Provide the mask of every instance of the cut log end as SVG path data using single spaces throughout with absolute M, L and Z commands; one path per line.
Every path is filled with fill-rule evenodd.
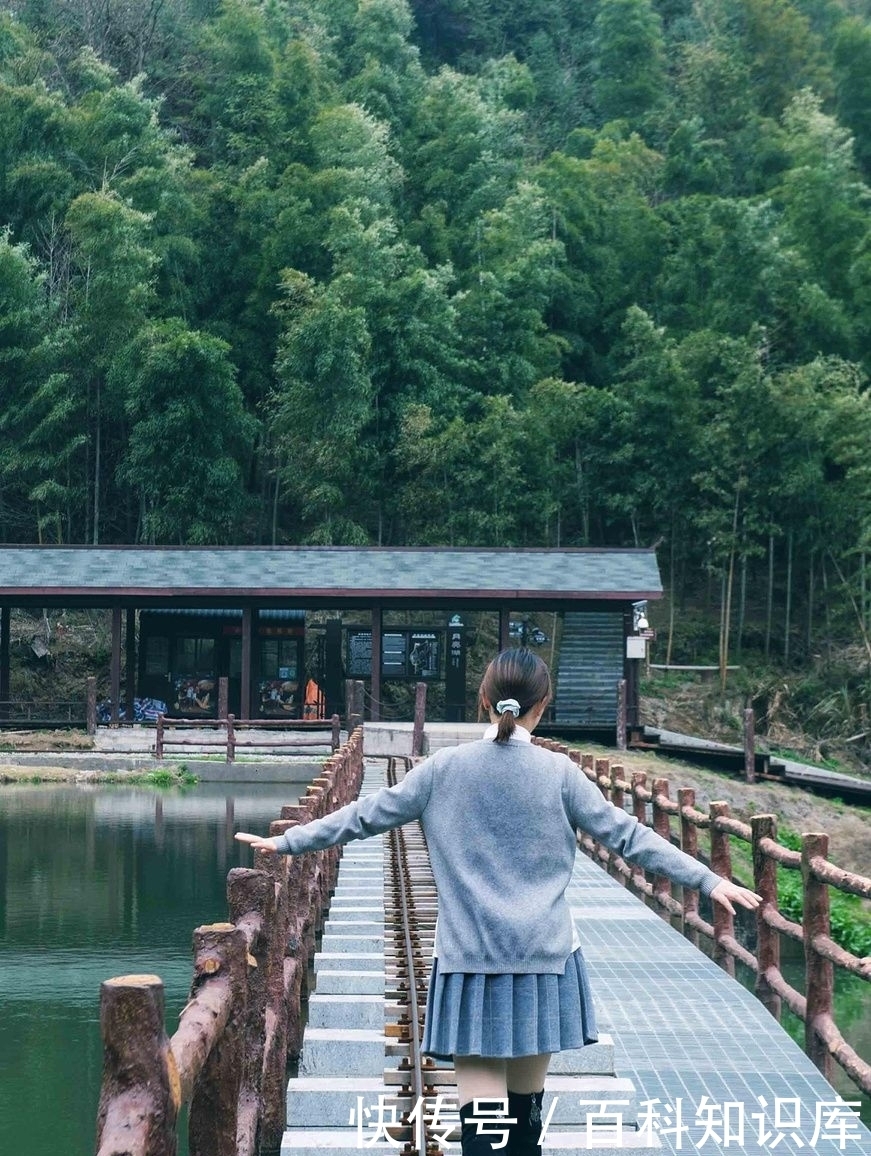
M 162 986 L 163 982 L 159 976 L 151 974 L 134 974 L 114 977 L 104 981 L 102 986 L 107 987 L 145 987 Z

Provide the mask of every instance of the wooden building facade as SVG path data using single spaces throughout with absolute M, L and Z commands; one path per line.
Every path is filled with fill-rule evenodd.
M 305 611 L 314 610 L 337 612 L 322 628 L 324 657 L 317 675 L 325 685 L 328 712 L 341 707 L 342 681 L 353 662 L 341 624 L 365 612 L 371 624 L 368 639 L 355 638 L 357 660 L 364 643 L 370 650 L 369 689 L 374 717 L 378 717 L 382 680 L 403 662 L 407 671 L 449 670 L 462 646 L 458 628 L 451 630 L 452 617 L 474 609 L 498 613 L 501 647 L 511 645 L 511 619 L 535 609 L 559 612 L 589 623 L 590 646 L 578 648 L 578 664 L 599 663 L 599 680 L 623 673 L 628 685 L 627 719 L 637 718 L 637 660 L 627 656 L 635 604 L 662 596 L 656 556 L 651 550 L 567 549 L 379 548 L 373 547 L 191 548 L 0 546 L 0 704 L 9 700 L 10 608 L 107 607 L 112 615 L 110 695 L 113 719 L 118 719 L 122 683 L 166 704 L 170 713 L 201 715 L 216 710 L 215 684 L 222 675 L 230 679 L 231 707 L 240 718 L 294 716 L 300 709 L 305 679 Z M 432 611 L 446 625 L 444 631 L 384 631 L 384 616 L 394 610 Z M 589 716 L 600 730 L 618 716 L 601 705 Z M 564 727 L 584 726 L 582 701 L 575 720 L 564 713 Z M 607 616 L 608 631 L 596 630 L 597 615 Z

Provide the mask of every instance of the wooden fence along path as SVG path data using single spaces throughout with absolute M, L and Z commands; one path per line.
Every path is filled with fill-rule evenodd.
M 164 986 L 157 975 L 133 975 L 110 979 L 101 986 L 101 1031 L 104 1047 L 104 1069 L 97 1121 L 96 1156 L 176 1156 L 179 1109 L 189 1104 L 189 1156 L 255 1156 L 259 1151 L 279 1148 L 285 1125 L 287 1059 L 298 1056 L 302 1037 L 300 1010 L 315 942 L 338 870 L 339 848 L 297 857 L 255 854 L 256 869 L 236 868 L 228 873 L 229 922 L 197 928 L 194 934 L 194 976 L 189 1000 L 171 1039 L 164 1032 Z M 271 823 L 270 835 L 329 813 L 357 797 L 362 776 L 362 731 L 359 727 L 325 766 L 298 805 L 282 808 L 281 820 Z
M 784 847 L 776 841 L 776 815 L 754 815 L 749 825 L 730 817 L 728 803 L 711 802 L 708 815 L 695 808 L 695 791 L 690 788 L 679 788 L 677 802 L 670 799 L 668 780 L 657 777 L 649 790 L 645 772 L 633 772 L 627 782 L 622 765 L 587 755 L 550 740 L 536 739 L 536 743 L 569 756 L 616 806 L 622 807 L 629 793 L 634 814 L 642 822 L 647 822 L 647 805 L 651 804 L 653 829 L 670 840 L 672 815 L 680 820 L 680 848 L 698 858 L 698 829 L 709 830 L 711 868 L 720 875 L 732 878 L 730 836 L 748 843 L 752 851 L 755 890 L 764 898 L 756 913 L 757 955 L 753 955 L 735 938 L 734 917 L 718 904 L 714 906 L 712 925 L 699 916 L 699 893 L 684 888 L 682 903 L 672 897 L 670 880 L 657 875 L 648 883 L 642 869 L 630 865 L 588 836 L 580 837 L 581 848 L 634 890 L 651 899 L 666 917 L 681 917 L 685 933 L 697 943 L 699 934 L 713 942 L 715 960 L 733 976 L 736 959 L 756 972 L 755 994 L 779 1022 L 782 1002 L 805 1023 L 805 1051 L 830 1083 L 835 1059 L 860 1089 L 871 1096 L 871 1068 L 844 1039 L 833 1017 L 834 966 L 871 982 L 871 956 L 860 958 L 840 947 L 831 937 L 829 888 L 871 899 L 871 878 L 845 871 L 827 861 L 828 837 L 825 833 L 803 833 L 801 852 Z M 777 866 L 801 872 L 803 884 L 802 924 L 787 919 L 778 911 Z M 781 933 L 802 944 L 805 957 L 805 997 L 787 982 L 780 969 L 780 938 Z
M 158 714 L 154 750 L 156 759 L 164 759 L 167 746 L 217 747 L 225 749 L 227 761 L 233 763 L 239 748 L 253 748 L 260 752 L 269 751 L 290 752 L 299 748 L 330 746 L 334 753 L 340 746 L 340 720 L 338 714 L 333 714 L 330 719 L 318 720 L 262 719 L 238 721 L 232 713 L 215 719 L 177 719 Z M 247 732 L 249 728 L 255 732 L 260 728 L 270 736 L 262 741 L 252 736 L 240 738 L 237 729 L 237 725 Z M 214 735 L 193 735 L 189 737 L 173 732 L 186 730 L 217 731 Z M 315 737 L 293 737 L 301 734 Z

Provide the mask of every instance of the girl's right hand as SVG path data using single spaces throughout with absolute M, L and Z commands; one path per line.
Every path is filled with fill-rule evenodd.
M 235 835 L 235 839 L 241 842 L 250 844 L 253 850 L 269 853 L 277 853 L 278 849 L 273 839 L 261 837 L 253 834 L 238 831 Z
M 721 905 L 734 916 L 735 910 L 733 903 L 737 903 L 742 906 L 751 909 L 757 908 L 763 901 L 762 896 L 749 889 L 734 883 L 724 877 L 719 884 L 711 891 L 710 896 L 711 900 Z

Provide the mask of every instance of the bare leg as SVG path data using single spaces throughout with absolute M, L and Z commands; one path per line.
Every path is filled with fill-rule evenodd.
M 501 1059 L 472 1056 L 455 1056 L 454 1061 L 457 1089 L 457 1101 L 459 1106 L 463 1106 L 477 1099 L 507 1099 L 506 1064 L 515 1062 Z
M 540 1092 L 544 1087 L 547 1071 L 551 1057 L 549 1053 L 541 1055 L 515 1058 L 505 1061 L 506 1065 L 507 1088 L 512 1092 L 523 1093 Z

